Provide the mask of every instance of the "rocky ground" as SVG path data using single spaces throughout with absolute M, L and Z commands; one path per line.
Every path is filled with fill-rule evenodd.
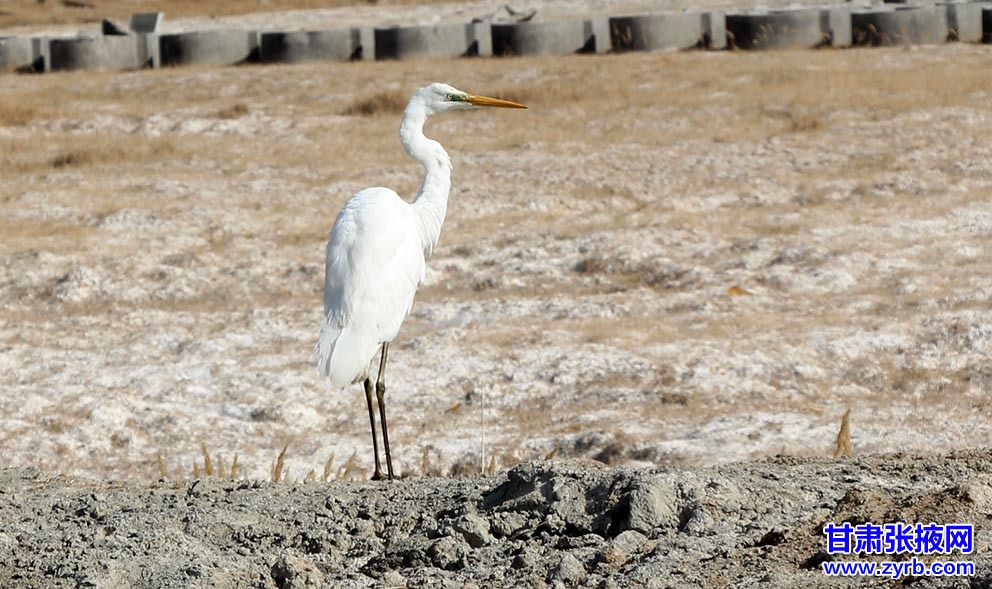
M 95 482 L 45 474 L 33 469 L 0 470 L 0 585 L 15 588 L 221 587 L 225 588 L 478 587 L 861 587 L 988 587 L 992 581 L 989 543 L 992 538 L 992 453 L 980 451 L 932 455 L 886 455 L 839 461 L 785 457 L 699 469 L 608 468 L 590 461 L 527 462 L 494 476 L 461 478 L 414 478 L 390 482 L 345 482 L 282 484 L 210 479 L 184 482 Z M 826 578 L 820 563 L 839 557 L 827 555 L 822 527 L 827 522 L 972 522 L 977 527 L 975 554 L 942 556 L 936 560 L 975 561 L 977 574 L 970 578 Z M 906 560 L 911 556 L 848 556 L 848 560 Z

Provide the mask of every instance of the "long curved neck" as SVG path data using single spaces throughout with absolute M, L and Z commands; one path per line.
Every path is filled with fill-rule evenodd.
M 410 102 L 405 111 L 400 128 L 400 138 L 406 152 L 423 165 L 425 172 L 424 180 L 411 206 L 420 221 L 421 239 L 425 256 L 430 256 L 438 241 L 445 216 L 450 188 L 451 164 L 448 154 L 438 142 L 428 138 L 423 133 L 423 127 L 429 115 L 422 101 L 415 99 Z

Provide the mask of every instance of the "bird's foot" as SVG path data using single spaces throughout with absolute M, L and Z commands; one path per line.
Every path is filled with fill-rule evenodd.
M 372 476 L 370 480 L 376 481 L 381 480 L 386 480 L 387 477 L 381 472 L 382 471 L 377 469 Z

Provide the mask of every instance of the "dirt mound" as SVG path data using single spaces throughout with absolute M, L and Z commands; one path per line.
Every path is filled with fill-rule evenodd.
M 243 480 L 160 481 L 153 483 L 83 481 L 30 470 L 0 470 L 0 519 L 7 523 L 0 537 L 0 585 L 7 587 L 467 587 L 572 586 L 603 587 L 721 586 L 758 581 L 770 587 L 827 586 L 841 581 L 825 578 L 819 565 L 828 558 L 821 526 L 829 522 L 962 522 L 976 524 L 976 554 L 944 558 L 976 561 L 977 578 L 910 578 L 913 587 L 986 585 L 992 577 L 986 543 L 992 511 L 992 451 L 971 451 L 940 455 L 884 455 L 848 461 L 779 458 L 700 469 L 607 468 L 589 461 L 525 463 L 495 476 L 445 479 L 415 478 L 392 482 L 274 484 Z M 886 584 L 891 580 L 843 579 L 844 586 Z

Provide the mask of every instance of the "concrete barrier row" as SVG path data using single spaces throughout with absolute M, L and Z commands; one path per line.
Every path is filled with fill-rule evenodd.
M 96 68 L 125 69 L 195 64 L 288 63 L 318 60 L 378 60 L 435 57 L 538 55 L 700 48 L 713 49 L 767 49 L 897 45 L 992 41 L 992 3 L 968 1 L 917 5 L 885 5 L 858 8 L 849 4 L 820 7 L 738 12 L 690 12 L 505 24 L 482 22 L 383 28 L 362 27 L 336 30 L 262 32 L 238 30 L 213 30 L 171 34 L 155 34 L 159 17 L 150 24 L 146 14 L 132 17 L 130 34 L 51 38 L 0 37 L 0 69 L 27 71 L 53 71 Z

